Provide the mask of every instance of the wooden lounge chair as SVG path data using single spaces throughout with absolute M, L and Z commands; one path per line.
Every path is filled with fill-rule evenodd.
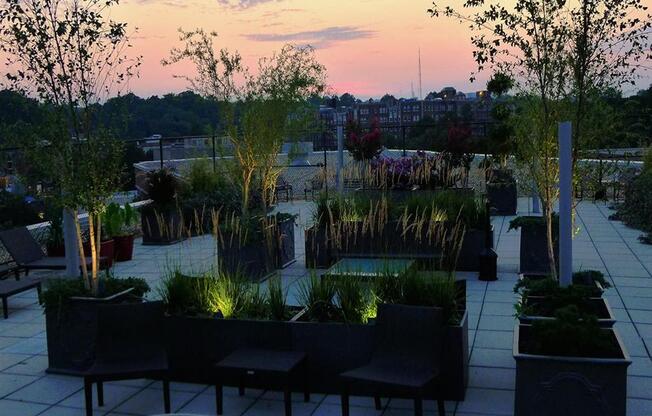
M 49 257 L 45 255 L 40 245 L 33 237 L 26 227 L 20 227 L 0 232 L 0 240 L 18 266 L 26 271 L 26 275 L 31 270 L 66 270 L 66 259 L 62 257 Z M 107 263 L 106 258 L 100 258 L 100 268 L 105 269 Z M 86 265 L 90 267 L 92 263 L 91 257 L 86 257 Z
M 379 305 L 376 326 L 376 348 L 370 362 L 366 365 L 342 374 L 343 386 L 341 397 L 342 415 L 349 416 L 349 396 L 351 387 L 363 385 L 373 392 L 376 408 L 381 411 L 380 396 L 385 395 L 391 397 L 410 397 L 414 399 L 414 414 L 419 416 L 423 415 L 423 398 L 433 396 L 437 389 L 445 329 L 441 309 L 437 308 L 385 304 Z M 444 400 L 438 399 L 439 416 L 445 416 Z
M 170 382 L 168 376 L 168 360 L 162 335 L 164 305 L 160 302 L 106 305 L 98 309 L 98 341 L 96 345 L 95 362 L 84 375 L 84 385 L 86 416 L 93 416 L 92 384 L 97 383 L 98 406 L 104 406 L 103 383 L 107 381 L 128 380 L 145 378 L 163 381 L 164 412 L 170 414 Z
M 39 295 L 40 300 L 41 288 L 41 280 L 39 279 L 26 278 L 22 280 L 12 280 L 0 281 L 0 298 L 2 301 L 3 313 L 4 319 L 8 319 L 9 314 L 8 311 L 8 298 L 12 296 L 32 289 L 36 289 Z

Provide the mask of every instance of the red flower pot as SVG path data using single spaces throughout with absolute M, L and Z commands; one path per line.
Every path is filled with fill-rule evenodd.
M 128 261 L 132 260 L 133 256 L 134 244 L 134 235 L 127 235 L 123 236 L 117 236 L 113 238 L 114 244 L 114 257 L 115 261 L 120 262 Z
M 111 268 L 113 264 L 115 249 L 114 240 L 110 239 L 101 242 L 99 256 L 105 258 L 105 262 L 102 263 L 102 266 L 106 266 L 107 268 Z M 87 241 L 83 244 L 84 252 L 87 257 L 91 257 L 91 251 L 90 242 Z

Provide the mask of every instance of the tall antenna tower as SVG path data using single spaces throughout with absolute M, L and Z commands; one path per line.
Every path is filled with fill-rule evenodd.
M 411 98 L 416 98 L 416 97 L 414 89 L 414 84 L 412 80 L 411 83 Z
M 418 84 L 419 90 L 419 99 L 421 100 L 423 99 L 422 92 L 422 76 L 421 63 L 420 48 L 419 46 L 418 53 L 418 68 L 419 86 Z

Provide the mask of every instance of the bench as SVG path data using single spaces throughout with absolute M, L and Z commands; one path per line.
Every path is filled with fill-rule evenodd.
M 32 279 L 24 278 L 26 279 L 14 281 L 12 280 L 0 281 L 0 299 L 2 299 L 2 303 L 4 319 L 8 319 L 8 297 L 36 288 L 40 299 L 41 291 L 41 279 Z

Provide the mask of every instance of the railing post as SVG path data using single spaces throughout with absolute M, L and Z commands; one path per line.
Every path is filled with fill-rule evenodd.
M 159 141 L 159 149 L 160 155 L 159 153 L 160 159 L 160 169 L 162 170 L 164 169 L 163 150 L 163 138 L 160 138 Z
M 402 126 L 402 156 L 405 157 L 406 157 L 406 136 L 405 138 L 406 132 L 406 126 Z
M 213 171 L 216 172 L 216 138 L 214 133 L 212 136 L 212 157 L 213 167 Z

